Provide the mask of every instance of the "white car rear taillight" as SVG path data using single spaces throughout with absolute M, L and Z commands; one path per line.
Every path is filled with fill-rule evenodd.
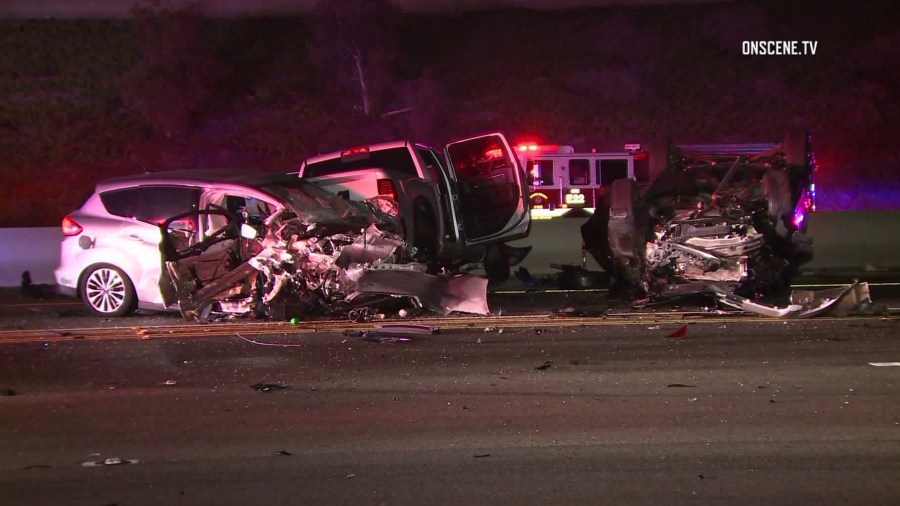
M 83 227 L 79 224 L 71 217 L 67 215 L 63 219 L 61 224 L 62 232 L 64 236 L 75 236 L 79 234 L 83 231 Z

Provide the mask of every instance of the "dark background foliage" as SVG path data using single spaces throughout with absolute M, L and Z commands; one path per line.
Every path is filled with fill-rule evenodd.
M 379 7 L 381 0 L 356 0 L 344 20 L 327 0 L 305 18 L 207 18 L 199 5 L 178 12 L 144 6 L 129 20 L 0 20 L 0 183 L 4 187 L 0 213 L 1 226 L 55 225 L 63 214 L 75 207 L 97 179 L 116 174 L 190 167 L 235 166 L 292 171 L 305 156 L 350 145 L 406 136 L 436 144 L 453 137 L 499 128 L 514 140 L 531 139 L 610 151 L 626 143 L 672 138 L 677 142 L 762 142 L 779 140 L 789 128 L 809 128 L 822 166 L 819 176 L 820 207 L 826 209 L 898 208 L 900 148 L 895 140 L 900 118 L 900 30 L 893 23 L 900 9 L 889 2 L 854 4 L 829 0 L 811 8 L 807 2 L 741 2 L 698 5 L 535 11 L 525 10 L 487 10 L 453 14 L 406 14 Z M 746 56 L 741 53 L 742 40 L 818 40 L 816 56 Z M 360 76 L 364 76 L 368 98 L 364 107 Z

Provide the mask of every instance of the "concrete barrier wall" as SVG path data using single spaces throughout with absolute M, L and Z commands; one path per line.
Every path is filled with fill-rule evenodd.
M 808 226 L 808 232 L 814 240 L 814 257 L 809 264 L 804 265 L 804 269 L 861 268 L 869 267 L 882 268 L 900 268 L 900 211 L 846 211 L 844 212 L 823 212 L 812 214 Z
M 810 216 L 809 231 L 815 241 L 815 253 L 812 262 L 804 266 L 804 270 L 859 269 L 861 273 L 868 268 L 900 269 L 900 211 L 861 211 L 857 212 L 820 212 Z M 54 284 L 53 271 L 59 260 L 59 246 L 62 236 L 59 227 L 41 228 L 12 228 L 0 229 L 0 286 L 19 286 L 23 270 L 29 270 L 34 284 Z M 514 242 L 515 245 L 533 245 L 533 250 L 522 264 L 535 276 L 559 272 L 550 267 L 550 263 L 582 265 L 580 226 L 585 222 L 586 218 L 556 218 L 551 220 L 534 220 L 530 238 Z M 588 256 L 586 265 L 591 270 L 599 269 L 596 263 Z
M 26 270 L 30 272 L 33 284 L 56 284 L 52 273 L 59 261 L 60 243 L 63 236 L 60 227 L 45 227 L 41 228 L 0 228 L 0 286 L 20 286 L 22 272 Z

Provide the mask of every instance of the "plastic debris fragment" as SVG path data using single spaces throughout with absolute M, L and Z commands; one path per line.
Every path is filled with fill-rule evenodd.
M 688 328 L 688 325 L 685 324 L 680 327 L 666 336 L 668 338 L 674 338 L 672 339 L 682 338 L 686 336 Z

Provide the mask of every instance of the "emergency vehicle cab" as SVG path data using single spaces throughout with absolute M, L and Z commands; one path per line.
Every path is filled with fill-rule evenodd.
M 547 218 L 561 215 L 576 207 L 593 213 L 597 201 L 605 195 L 614 180 L 628 178 L 644 181 L 649 180 L 649 155 L 639 144 L 626 144 L 622 152 L 599 152 L 595 151 L 576 153 L 572 146 L 551 144 L 521 143 L 516 148 L 517 155 L 528 176 L 531 209 L 533 218 Z

